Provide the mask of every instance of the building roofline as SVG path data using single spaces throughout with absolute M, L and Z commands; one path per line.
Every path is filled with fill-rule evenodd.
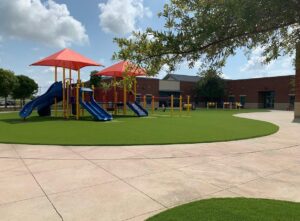
M 250 80 L 264 79 L 277 78 L 292 77 L 296 75 L 282 75 L 280 76 L 276 76 L 262 77 L 252 78 L 238 79 L 224 79 L 227 81 L 235 81 Z

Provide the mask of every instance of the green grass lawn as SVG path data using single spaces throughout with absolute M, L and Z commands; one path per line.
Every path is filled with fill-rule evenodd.
M 259 121 L 234 117 L 233 114 L 244 112 L 249 112 L 249 110 L 199 110 L 191 112 L 189 116 L 183 111 L 180 117 L 178 112 L 171 115 L 167 112 L 157 112 L 145 118 L 139 118 L 132 115 L 124 117 L 120 116 L 116 116 L 113 121 L 107 122 L 101 122 L 93 121 L 91 117 L 87 116 L 78 122 L 75 119 L 65 120 L 60 117 L 39 117 L 34 114 L 24 121 L 18 117 L 18 113 L 6 113 L 0 114 L 0 143 L 46 144 L 77 145 L 122 145 L 145 144 L 163 144 L 186 143 L 211 142 L 232 140 L 249 138 L 267 135 L 274 133 L 278 130 L 277 126 L 270 123 Z
M 291 202 L 260 199 L 234 198 L 222 198 L 218 199 L 213 199 L 203 200 L 187 204 L 173 208 L 148 219 L 147 221 L 296 221 L 300 220 L 300 203 L 295 203 Z

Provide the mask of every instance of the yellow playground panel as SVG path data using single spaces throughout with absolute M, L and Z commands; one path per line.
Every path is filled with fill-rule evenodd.
M 227 109 L 225 108 L 230 109 L 239 109 L 243 107 L 243 105 L 239 102 L 223 102 L 223 109 Z
M 212 108 L 213 108 L 217 109 L 217 102 L 207 102 L 207 109 Z

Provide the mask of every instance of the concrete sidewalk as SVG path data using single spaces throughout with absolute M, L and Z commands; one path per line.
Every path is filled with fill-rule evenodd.
M 150 146 L 110 147 L 75 147 L 18 145 L 0 144 L 0 220 L 20 220 L 24 221 L 47 220 L 54 220 L 85 221 L 95 220 L 115 221 L 128 220 L 132 221 L 143 220 L 152 215 L 173 206 L 200 199 L 215 197 L 232 197 L 239 196 L 280 199 L 300 202 L 300 123 L 292 123 L 293 112 L 274 111 L 273 112 L 241 114 L 242 117 L 264 120 L 272 122 L 280 126 L 280 131 L 273 135 L 265 137 L 239 141 L 202 144 Z

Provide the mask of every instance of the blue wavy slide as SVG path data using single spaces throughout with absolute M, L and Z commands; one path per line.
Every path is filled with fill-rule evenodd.
M 62 99 L 62 82 L 54 82 L 44 94 L 31 101 L 24 105 L 24 106 L 20 112 L 19 111 L 19 116 L 24 119 L 28 117 L 32 112 L 35 108 L 37 108 L 39 115 L 42 116 L 50 115 L 51 113 L 50 106 L 54 104 L 55 97 L 59 103 Z M 46 114 L 44 113 L 43 115 L 44 110 L 48 110 Z
M 81 106 L 85 109 L 93 116 L 95 120 L 102 121 L 108 121 L 113 119 L 111 115 L 107 112 L 99 105 L 97 104 L 92 95 L 93 93 L 93 91 L 91 89 L 87 88 L 81 88 L 80 91 L 80 102 Z M 91 94 L 90 95 L 90 101 L 82 101 L 82 92 Z
M 127 105 L 137 116 L 142 117 L 148 116 L 148 111 L 143 108 L 139 103 L 135 102 L 133 103 L 127 102 Z

